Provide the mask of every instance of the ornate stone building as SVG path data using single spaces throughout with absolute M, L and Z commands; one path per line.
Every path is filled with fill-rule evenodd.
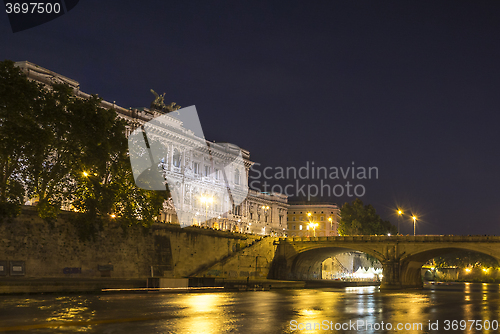
M 105 108 L 112 108 L 117 112 L 117 116 L 127 122 L 126 136 L 129 137 L 135 129 L 142 127 L 154 119 L 162 119 L 162 125 L 150 128 L 152 137 L 162 141 L 165 146 L 165 154 L 161 162 L 161 167 L 167 180 L 178 185 L 171 192 L 174 199 L 164 202 L 164 210 L 159 218 L 161 222 L 178 224 L 182 226 L 197 225 L 236 232 L 283 236 L 286 232 L 287 212 L 287 196 L 275 193 L 262 193 L 252 190 L 247 190 L 249 170 L 253 163 L 250 159 L 250 153 L 242 148 L 240 156 L 244 162 L 236 166 L 227 162 L 228 153 L 239 149 L 234 145 L 226 143 L 216 143 L 204 140 L 200 145 L 200 140 L 175 117 L 171 117 L 159 108 L 124 108 L 107 101 L 102 101 L 101 106 Z M 76 95 L 86 99 L 91 96 L 81 91 L 78 82 L 24 60 L 16 63 L 27 75 L 31 79 L 49 85 L 56 83 L 65 83 L 72 87 Z M 233 198 L 244 195 L 241 202 Z M 227 196 L 228 188 L 231 188 L 231 194 Z M 179 212 L 177 216 L 176 206 Z M 188 178 L 189 182 L 184 181 Z
M 287 219 L 288 217 L 288 223 L 287 236 L 293 237 L 334 236 L 338 235 L 338 225 L 340 218 L 340 210 L 336 204 L 328 203 L 321 203 L 302 202 L 298 203 L 292 203 L 289 205 Z

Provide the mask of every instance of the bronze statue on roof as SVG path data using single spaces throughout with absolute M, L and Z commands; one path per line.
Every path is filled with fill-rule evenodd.
M 179 109 L 182 107 L 173 102 L 168 105 L 167 106 L 164 102 L 165 92 L 161 95 L 158 94 L 152 89 L 149 90 L 155 95 L 155 99 L 151 104 L 150 109 L 153 110 L 159 111 L 163 113 L 168 113 Z

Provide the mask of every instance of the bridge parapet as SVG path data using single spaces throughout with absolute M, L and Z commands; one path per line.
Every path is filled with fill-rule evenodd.
M 279 238 L 279 242 L 325 242 L 329 241 L 334 242 L 358 242 L 362 241 L 379 242 L 500 242 L 500 236 L 482 236 L 442 235 L 438 235 L 398 236 L 392 236 L 360 235 L 353 236 L 339 236 L 317 237 L 291 237 Z

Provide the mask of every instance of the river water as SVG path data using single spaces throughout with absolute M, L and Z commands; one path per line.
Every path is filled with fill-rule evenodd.
M 109 294 L 0 296 L 0 332 L 61 333 L 177 333 L 182 334 L 209 333 L 213 334 L 228 333 L 381 333 L 497 333 L 500 319 L 500 290 L 498 284 L 462 283 L 444 284 L 426 285 L 423 290 L 402 291 L 381 291 L 376 287 L 333 289 L 308 289 L 232 292 L 182 293 L 176 294 L 144 293 L 117 293 Z

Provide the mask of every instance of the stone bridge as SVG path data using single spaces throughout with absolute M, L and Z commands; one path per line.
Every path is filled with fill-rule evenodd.
M 302 279 L 306 277 L 311 277 L 312 272 L 321 273 L 321 263 L 327 258 L 343 252 L 360 251 L 375 257 L 383 264 L 383 276 L 381 288 L 385 289 L 412 288 L 422 288 L 421 267 L 429 260 L 459 250 L 468 250 L 483 253 L 500 260 L 500 236 L 455 236 L 427 235 L 425 236 L 346 236 L 324 237 L 297 237 L 281 238 L 275 241 L 276 249 L 275 256 L 270 271 L 270 278 L 285 279 Z

